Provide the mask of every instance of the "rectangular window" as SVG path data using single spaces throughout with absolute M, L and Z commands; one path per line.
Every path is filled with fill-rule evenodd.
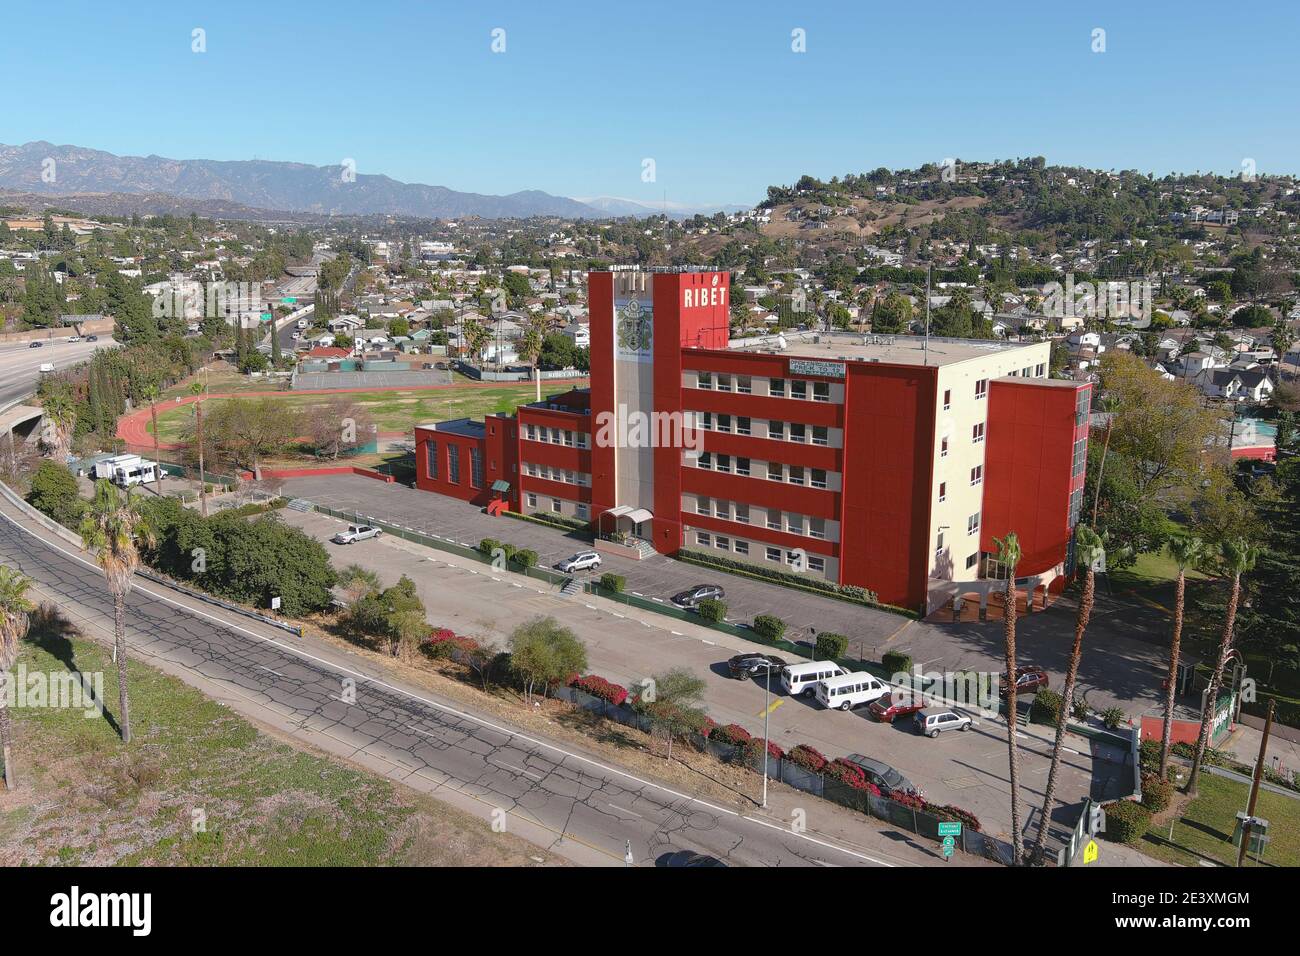
M 800 535 L 804 534 L 804 519 L 802 515 L 790 514 L 787 519 L 787 531 L 792 534 Z
M 573 432 L 568 430 L 563 431 L 564 445 L 571 447 L 575 445 L 575 436 Z
M 823 469 L 817 469 L 815 468 L 810 470 L 810 482 L 812 487 L 824 489 L 827 487 L 827 472 Z
M 723 454 L 718 454 L 716 461 L 716 470 L 720 472 L 731 473 L 731 456 Z
M 698 424 L 700 429 L 705 430 L 713 430 L 714 426 L 712 413 L 705 412 L 698 414 Z
M 978 552 L 969 556 L 966 560 L 965 566 L 968 571 L 975 568 L 978 563 L 979 557 Z
M 748 376 L 737 376 L 736 381 L 736 392 L 743 394 L 748 394 L 752 393 L 752 379 Z
M 741 435 L 751 435 L 751 419 L 746 416 L 739 416 L 736 421 L 736 434 Z
M 749 546 L 747 542 L 741 541 L 736 541 L 734 549 L 736 554 L 741 555 L 748 556 L 749 552 Z
M 1082 437 L 1075 441 L 1073 448 L 1072 476 L 1076 477 L 1083 473 L 1086 467 L 1086 457 L 1087 437 Z
M 703 389 L 713 389 L 711 373 L 702 371 L 697 373 L 697 387 Z
M 812 428 L 812 444 L 824 446 L 828 445 L 828 428 L 824 426 L 813 425 Z
M 772 420 L 768 422 L 768 438 L 776 440 L 784 440 L 784 423 L 780 421 Z
M 985 424 L 981 422 L 973 426 L 972 433 L 972 443 L 978 443 L 983 442 L 985 434 Z
M 975 399 L 982 399 L 986 397 L 988 388 L 988 379 L 980 379 L 975 384 Z
M 941 439 L 941 457 L 947 457 L 949 450 L 949 440 L 946 436 Z
M 1035 377 L 1044 377 L 1045 375 L 1046 368 L 1045 364 L 1041 363 L 1036 365 L 1035 372 Z
M 968 535 L 978 533 L 980 526 L 980 513 L 976 512 L 968 517 Z
M 696 532 L 696 544 L 704 546 L 710 546 L 711 542 L 711 535 L 705 532 Z
M 1076 405 L 1076 418 L 1075 423 L 1076 427 L 1081 426 L 1090 419 L 1090 402 L 1091 394 L 1089 390 L 1080 390 Z
M 751 466 L 750 459 L 743 457 L 736 458 L 736 475 L 750 476 Z
M 765 550 L 765 560 L 779 562 L 782 560 L 782 553 L 780 548 L 768 547 Z
M 728 537 L 719 535 L 715 539 L 715 547 L 721 550 L 728 551 L 730 550 L 730 540 Z
M 709 452 L 701 452 L 697 460 L 697 466 L 702 469 L 708 470 L 712 470 L 713 465 L 712 460 L 712 454 Z
M 450 443 L 447 450 L 448 454 L 448 481 L 455 484 L 460 484 L 460 473 L 459 446 Z
M 577 503 L 575 507 L 576 511 L 576 516 L 580 519 L 587 520 L 589 517 L 589 509 L 587 504 L 583 503 Z
M 562 510 L 562 502 L 558 499 L 551 499 L 551 511 L 554 513 L 560 513 Z
M 791 423 L 788 440 L 798 443 L 806 443 L 806 429 L 805 425 L 797 423 Z
M 813 392 L 812 392 L 814 401 L 826 402 L 830 402 L 830 387 L 829 383 L 821 382 L 812 382 Z
M 436 441 L 429 441 L 427 444 L 427 449 L 426 453 L 429 478 L 433 480 L 437 480 L 439 476 L 438 455 L 438 446 Z
M 1070 497 L 1069 504 L 1069 524 L 1072 529 L 1078 522 L 1082 505 L 1083 497 L 1083 488 L 1072 490 Z
M 779 463 L 769 462 L 767 477 L 771 480 L 780 481 L 784 481 L 783 466 Z
M 730 392 L 731 390 L 731 376 L 726 374 L 718 374 L 716 381 L 716 390 Z
M 749 504 L 737 503 L 733 506 L 735 511 L 734 520 L 739 523 L 748 524 L 750 520 L 749 511 Z
M 532 508 L 536 508 L 538 504 L 538 496 L 534 493 L 527 493 L 526 499 L 528 507 Z
M 940 482 L 939 488 L 938 501 L 942 503 L 946 500 L 946 482 Z
M 697 500 L 696 513 L 703 515 L 712 515 L 711 499 L 707 497 L 699 497 Z
M 795 484 L 802 486 L 805 483 L 804 470 L 803 466 L 797 466 L 791 465 L 789 469 L 788 483 Z
M 773 530 L 783 530 L 782 514 L 779 510 L 771 509 L 767 510 L 766 524 L 767 528 Z
M 972 468 L 970 472 L 970 483 L 972 487 L 982 483 L 982 465 L 977 465 Z
M 716 430 L 725 433 L 731 433 L 732 429 L 732 416 L 728 414 L 719 414 L 717 417 L 717 423 Z
M 950 410 L 951 406 L 951 389 L 946 389 L 943 394 L 943 410 Z
M 943 531 L 939 531 L 937 535 L 935 552 L 936 550 L 936 555 L 942 554 L 945 549 L 945 534 Z
M 825 565 L 824 559 L 819 556 L 808 555 L 806 560 L 808 569 L 818 573 L 824 573 Z
M 825 519 L 821 518 L 813 517 L 809 519 L 809 528 L 808 533 L 810 537 L 821 539 L 826 538 L 825 529 Z
M 472 487 L 479 488 L 483 488 L 483 469 L 480 449 L 476 447 L 470 447 L 471 473 L 471 483 Z
M 790 397 L 795 399 L 806 400 L 807 396 L 807 382 L 801 381 L 792 381 L 790 384 Z
M 786 393 L 786 384 L 784 379 L 774 378 L 769 380 L 769 395 L 781 397 L 785 397 Z

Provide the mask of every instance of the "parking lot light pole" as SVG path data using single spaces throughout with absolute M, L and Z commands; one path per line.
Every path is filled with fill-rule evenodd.
M 767 808 L 768 780 L 769 741 L 770 705 L 770 690 L 771 662 L 769 661 L 765 670 L 766 675 L 765 686 L 764 735 L 763 778 L 762 808 Z

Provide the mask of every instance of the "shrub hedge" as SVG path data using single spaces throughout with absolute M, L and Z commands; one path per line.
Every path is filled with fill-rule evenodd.
M 1103 806 L 1106 817 L 1106 826 L 1105 835 L 1108 840 L 1128 844 L 1136 843 L 1146 831 L 1150 823 L 1151 811 L 1146 807 L 1134 801 L 1122 800 Z
M 778 617 L 768 614 L 760 614 L 753 619 L 752 628 L 760 636 L 772 641 L 778 641 L 782 639 L 786 630 L 786 623 Z

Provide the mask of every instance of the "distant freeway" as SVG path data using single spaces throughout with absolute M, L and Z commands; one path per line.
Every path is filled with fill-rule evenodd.
M 43 340 L 42 347 L 32 348 L 29 343 L 6 344 L 0 345 L 0 407 L 34 393 L 41 375 L 40 368 L 42 364 L 51 363 L 57 372 L 86 360 L 99 348 L 115 347 L 116 343 L 109 336 L 101 336 L 94 342 L 81 341 L 74 343 L 67 342 L 68 333 L 55 336 L 53 340 Z

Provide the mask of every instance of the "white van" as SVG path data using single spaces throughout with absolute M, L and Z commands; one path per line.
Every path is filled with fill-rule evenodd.
M 815 690 L 818 682 L 830 678 L 840 676 L 846 672 L 833 662 L 821 661 L 813 661 L 785 666 L 781 672 L 781 683 L 789 695 L 811 695 Z
M 838 709 L 847 711 L 854 707 L 871 702 L 893 691 L 892 686 L 867 672 L 856 672 L 825 679 L 818 683 L 815 691 L 817 700 L 825 707 Z

